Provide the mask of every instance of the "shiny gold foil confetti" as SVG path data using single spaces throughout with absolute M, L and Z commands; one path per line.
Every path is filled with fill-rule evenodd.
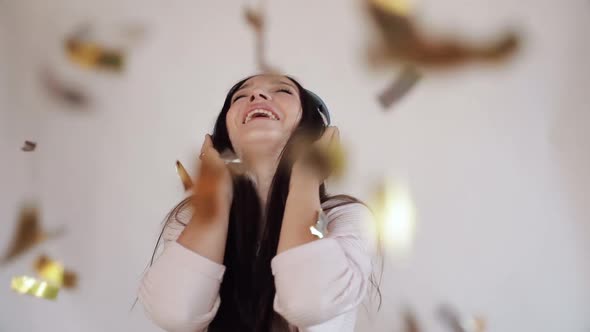
M 410 66 L 405 66 L 395 80 L 391 84 L 391 85 L 384 90 L 378 97 L 380 103 L 384 109 L 388 108 L 393 104 L 400 101 L 415 85 L 421 78 L 421 74 L 414 67 Z
M 21 276 L 17 277 L 13 277 L 11 284 L 11 288 L 18 293 L 31 295 L 36 297 L 41 298 L 52 300 L 56 299 L 58 295 L 59 291 L 59 287 L 50 283 L 50 282 L 39 280 L 31 277 L 25 276 Z
M 257 10 L 247 7 L 244 10 L 244 17 L 246 21 L 252 28 L 255 34 L 255 56 L 257 63 L 258 70 L 262 73 L 279 73 L 280 71 L 269 64 L 266 57 L 266 48 L 265 32 L 266 26 L 264 12 L 265 14 L 265 5 L 264 1 L 261 1 Z
M 120 71 L 123 69 L 125 62 L 125 56 L 122 50 L 110 49 L 96 43 L 84 40 L 79 40 L 75 38 L 70 38 L 65 43 L 65 49 L 69 59 L 83 68 L 116 71 Z
M 183 186 L 185 190 L 186 191 L 190 190 L 193 186 L 193 183 L 190 176 L 180 161 L 176 160 L 176 169 L 179 176 L 182 182 Z
M 14 235 L 13 240 L 7 252 L 0 263 L 3 264 L 10 261 L 44 241 L 61 234 L 64 230 L 59 230 L 55 232 L 49 233 L 42 229 L 39 220 L 39 213 L 37 207 L 34 205 L 28 204 L 21 208 L 17 223 L 16 231 Z
M 401 16 L 406 16 L 410 14 L 413 10 L 413 0 L 373 0 L 373 4 L 384 10 L 388 12 L 395 13 Z
M 29 152 L 34 151 L 36 147 L 37 143 L 35 142 L 26 140 L 24 143 L 23 147 L 21 149 L 22 151 Z
M 63 286 L 64 274 L 64 268 L 62 264 L 56 261 L 51 260 L 48 256 L 42 255 L 36 259 L 34 263 L 34 267 L 40 277 L 44 280 L 50 282 L 55 285 L 59 287 Z
M 34 264 L 34 268 L 39 276 L 44 280 L 50 282 L 50 283 L 59 287 L 70 288 L 75 288 L 77 285 L 77 274 L 74 272 L 65 269 L 63 265 L 56 261 L 51 259 L 45 255 L 42 255 L 35 260 Z
M 503 60 L 512 55 L 518 48 L 520 39 L 515 32 L 509 32 L 499 36 L 496 41 L 488 42 L 477 46 L 471 45 L 459 40 L 451 39 L 436 39 L 428 37 L 421 33 L 409 10 L 405 10 L 403 5 L 388 5 L 391 1 L 383 0 L 367 0 L 370 13 L 380 31 L 382 42 L 376 47 L 370 50 L 369 57 L 370 63 L 377 66 L 392 63 L 408 63 L 421 66 L 440 67 L 447 67 L 471 61 L 498 61 Z
M 386 179 L 377 189 L 371 202 L 371 205 L 374 212 L 375 220 L 373 227 L 373 235 L 378 241 L 379 248 L 383 246 L 387 248 L 389 253 L 395 256 L 402 258 L 408 255 L 412 248 L 415 235 L 416 221 L 416 211 L 411 196 L 407 187 L 399 183 L 394 183 L 391 179 Z

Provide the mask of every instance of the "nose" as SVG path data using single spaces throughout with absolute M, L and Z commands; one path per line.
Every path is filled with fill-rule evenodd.
M 265 99 L 263 100 L 268 100 L 270 99 L 269 95 L 268 95 L 262 91 L 258 90 L 259 91 L 254 91 L 250 97 L 250 102 L 251 102 L 255 101 L 257 98 Z

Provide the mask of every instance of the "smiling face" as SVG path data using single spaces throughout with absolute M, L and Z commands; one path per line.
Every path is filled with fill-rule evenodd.
M 300 92 L 297 87 L 290 79 L 280 75 L 259 75 L 249 79 L 233 94 L 230 107 L 226 116 L 226 124 L 230 140 L 237 155 L 243 158 L 247 154 L 254 151 L 264 151 L 272 153 L 282 150 L 301 118 L 302 110 L 300 99 Z

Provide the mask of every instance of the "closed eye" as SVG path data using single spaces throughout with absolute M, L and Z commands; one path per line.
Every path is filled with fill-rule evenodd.
M 233 100 L 232 103 L 237 101 L 239 99 L 245 97 L 245 95 L 240 95 L 236 96 Z
M 287 93 L 291 95 L 293 95 L 293 92 L 291 90 L 284 88 L 277 90 L 277 92 L 282 92 Z

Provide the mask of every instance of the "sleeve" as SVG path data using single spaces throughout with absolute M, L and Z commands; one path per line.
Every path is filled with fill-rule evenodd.
M 166 331 L 175 332 L 189 332 L 204 331 L 215 316 L 220 304 L 219 289 L 225 269 L 225 267 L 202 256 L 175 242 L 192 215 L 189 211 L 182 211 L 166 225 L 162 235 L 164 242 L 164 249 L 152 266 L 148 269 L 140 284 L 138 297 L 143 306 L 147 316 L 157 325 Z
M 271 262 L 272 269 L 275 280 L 276 293 L 274 301 L 274 309 L 292 324 L 301 328 L 319 324 L 345 313 L 356 309 L 365 297 L 372 268 L 370 250 L 369 224 L 372 216 L 367 206 L 357 203 L 336 207 L 328 212 L 328 235 L 324 238 L 290 249 L 275 256 Z

